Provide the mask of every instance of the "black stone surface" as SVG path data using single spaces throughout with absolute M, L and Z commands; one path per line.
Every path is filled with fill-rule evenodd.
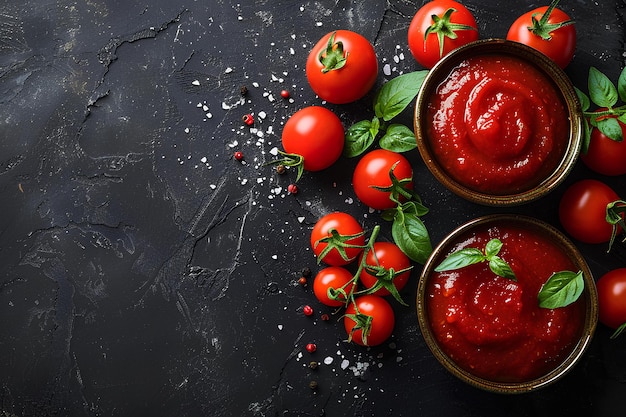
M 535 393 L 518 396 L 494 395 L 467 386 L 445 371 L 427 349 L 418 329 L 414 300 L 418 268 L 403 294 L 410 307 L 394 306 L 398 318 L 392 339 L 381 347 L 366 349 L 347 343 L 341 323 L 320 319 L 325 310 L 296 282 L 303 267 L 317 268 L 308 243 L 310 228 L 322 214 L 336 209 L 351 212 L 369 229 L 383 221 L 358 202 L 350 186 L 352 160 L 345 160 L 324 172 L 304 174 L 297 196 L 286 193 L 294 172 L 279 177 L 265 163 L 273 159 L 272 149 L 280 146 L 280 132 L 289 115 L 306 105 L 321 104 L 337 112 L 346 126 L 372 116 L 372 94 L 353 104 L 340 106 L 324 104 L 309 89 L 303 67 L 310 48 L 324 34 L 342 27 L 361 33 L 374 44 L 380 63 L 379 83 L 418 68 L 405 43 L 408 24 L 422 1 L 292 1 L 128 1 L 12 0 L 0 6 L 0 416 L 544 416 L 565 415 L 614 416 L 623 411 L 626 388 L 626 338 L 609 341 L 610 330 L 600 325 L 590 349 L 576 368 L 560 382 Z M 615 80 L 624 64 L 624 1 L 562 1 L 560 6 L 577 21 L 578 43 L 577 55 L 566 71 L 576 85 L 585 91 L 588 68 L 593 65 Z M 559 227 L 555 209 L 565 186 L 579 178 L 602 178 L 626 198 L 626 179 L 599 177 L 580 164 L 562 187 L 536 203 L 510 209 L 492 209 L 465 202 L 436 183 L 415 150 L 407 155 L 414 166 L 417 190 L 431 211 L 424 219 L 435 243 L 454 227 L 481 214 L 503 211 L 534 215 Z M 464 1 L 477 18 L 482 38 L 503 37 L 514 18 L 543 2 Z M 605 246 L 579 244 L 596 276 L 626 263 L 619 251 L 607 255 Z M 242 125 L 241 116 L 252 112 L 257 120 L 253 128 Z M 315 306 L 313 317 L 302 316 L 303 305 Z M 243 164 L 232 159 L 236 149 L 245 153 Z M 303 346 L 316 342 L 318 351 L 310 355 Z M 282 88 L 291 91 L 291 101 L 280 98 Z M 382 238 L 390 238 L 389 224 L 383 223 Z M 321 363 L 317 370 L 307 368 L 311 359 Z M 308 388 L 311 379 L 319 382 L 316 392 Z M 243 98 L 239 89 L 245 85 L 250 92 Z M 410 126 L 409 111 L 400 118 Z

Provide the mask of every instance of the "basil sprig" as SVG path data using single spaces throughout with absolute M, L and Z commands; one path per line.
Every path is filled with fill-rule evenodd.
M 390 123 L 390 121 L 400 114 L 415 98 L 428 72 L 427 69 L 404 74 L 394 78 L 384 84 L 376 95 L 373 105 L 374 117 L 370 120 L 358 121 L 347 129 L 343 153 L 345 157 L 355 157 L 360 155 L 373 145 L 376 139 L 380 136 L 379 143 L 381 148 L 396 152 L 406 152 L 416 148 L 416 142 L 414 132 L 406 126 L 398 123 Z
M 626 88 L 626 68 L 623 69 L 617 81 L 617 86 L 604 74 L 594 67 L 590 67 L 588 77 L 588 96 L 576 87 L 575 90 L 580 102 L 585 121 L 584 126 L 585 131 L 582 152 L 586 154 L 589 144 L 592 128 L 597 128 L 606 136 L 615 141 L 620 142 L 624 140 L 622 130 L 619 122 L 626 123 Z M 592 103 L 603 110 L 589 111 Z M 622 104 L 618 103 L 621 99 Z
M 495 274 L 502 277 L 516 281 L 516 276 L 508 263 L 498 256 L 503 244 L 499 239 L 491 239 L 485 246 L 484 252 L 477 248 L 463 248 L 447 256 L 434 270 L 439 272 L 459 269 L 471 265 L 487 261 L 491 271 Z
M 543 308 L 554 309 L 564 307 L 576 301 L 580 296 L 584 289 L 583 271 L 574 272 L 570 271 L 560 271 L 553 274 L 543 285 L 538 294 L 539 307 Z

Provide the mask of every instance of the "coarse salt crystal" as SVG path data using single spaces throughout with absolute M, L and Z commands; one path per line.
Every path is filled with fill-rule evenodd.
M 200 84 L 199 80 L 194 80 L 193 82 L 192 80 L 192 85 L 199 86 Z

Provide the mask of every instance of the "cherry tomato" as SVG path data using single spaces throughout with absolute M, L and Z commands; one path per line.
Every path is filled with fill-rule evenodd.
M 335 104 L 343 104 L 352 102 L 361 98 L 370 91 L 376 81 L 378 74 L 378 63 L 374 49 L 370 42 L 360 34 L 347 30 L 337 30 L 326 35 L 320 39 L 310 52 L 306 63 L 306 75 L 309 83 L 314 92 L 322 99 Z
M 395 323 L 395 317 L 393 309 L 387 301 L 380 296 L 372 295 L 363 295 L 355 299 L 355 303 L 351 303 L 347 306 L 344 318 L 344 327 L 351 340 L 357 344 L 364 346 L 374 346 L 379 345 L 386 341 L 392 334 Z M 369 316 L 369 324 L 357 323 L 354 317 L 356 313 L 355 304 L 360 315 Z M 363 334 L 365 330 L 365 337 Z
M 413 17 L 408 30 L 408 43 L 411 53 L 419 64 L 426 68 L 431 68 L 444 56 L 455 49 L 479 38 L 476 21 L 472 13 L 464 6 L 456 1 L 448 0 L 438 0 L 425 3 Z M 456 37 L 449 36 L 452 31 Z
M 549 8 L 554 6 L 554 2 L 549 6 L 543 6 L 530 11 L 522 15 L 515 20 L 508 31 L 506 38 L 508 40 L 519 42 L 538 50 L 553 60 L 559 67 L 564 68 L 571 62 L 576 48 L 576 32 L 573 22 L 567 14 L 559 9 L 553 8 L 549 12 Z M 546 21 L 542 21 L 542 18 L 545 14 L 550 13 Z
M 595 172 L 609 176 L 626 175 L 626 140 L 618 142 L 606 136 L 598 128 L 593 128 L 587 152 L 581 155 L 581 159 L 585 165 Z M 626 124 L 618 121 L 624 137 L 626 138 Z
M 410 276 L 410 270 L 397 275 L 395 273 L 411 267 L 411 261 L 398 246 L 393 243 L 381 241 L 374 243 L 373 250 L 368 251 L 366 258 L 366 265 L 374 268 L 381 267 L 388 271 L 394 270 L 393 284 L 398 291 L 402 290 L 406 284 Z M 369 289 L 374 287 L 378 283 L 378 278 L 370 273 L 364 268 L 358 277 L 365 287 Z M 384 296 L 391 294 L 387 289 L 383 287 L 374 292 L 375 295 Z M 362 253 L 361 259 L 364 257 Z
M 298 111 L 289 118 L 285 124 L 282 133 L 282 144 L 286 153 L 300 155 L 303 159 L 303 168 L 308 171 L 317 171 L 327 168 L 337 161 L 342 152 L 344 144 L 344 130 L 341 120 L 331 111 L 321 106 L 309 106 Z
M 347 295 L 352 291 L 353 285 L 353 274 L 345 268 L 336 266 L 330 266 L 319 271 L 314 280 L 313 287 L 314 295 L 322 304 L 333 307 L 339 307 L 345 305 L 345 300 L 329 298 L 328 293 L 329 287 L 334 290 L 343 289 Z
M 619 268 L 608 272 L 599 279 L 596 284 L 598 294 L 599 312 L 599 318 L 600 322 L 611 328 L 616 329 L 626 322 L 626 268 Z
M 572 184 L 565 192 L 561 198 L 559 205 L 559 219 L 564 229 L 574 238 L 586 243 L 604 243 L 610 240 L 612 233 L 612 227 L 606 220 L 606 207 L 608 203 L 619 200 L 617 193 L 603 182 L 591 179 L 585 179 Z
M 319 242 L 321 239 L 330 237 L 333 229 L 344 239 L 346 244 L 360 246 L 365 245 L 365 239 L 362 227 L 354 217 L 347 213 L 341 212 L 333 212 L 324 216 L 317 221 L 312 230 L 310 238 L 311 246 L 315 255 L 319 258 L 327 246 L 327 242 Z M 335 266 L 339 266 L 348 264 L 359 256 L 363 249 L 351 247 L 345 248 L 345 253 L 348 259 L 343 258 L 335 246 L 321 260 L 328 265 Z M 355 237 L 347 239 L 345 238 L 352 235 L 360 235 Z
M 398 180 L 408 179 L 412 180 L 413 173 L 412 168 L 408 160 L 402 155 L 398 153 L 382 149 L 376 149 L 365 154 L 356 165 L 353 175 L 352 183 L 356 195 L 361 202 L 374 209 L 384 210 L 395 207 L 396 203 L 389 198 L 391 193 L 387 191 L 383 191 L 372 188 L 372 186 L 385 187 L 389 187 L 392 183 L 389 172 L 396 163 L 393 173 Z M 412 189 L 412 181 L 405 183 L 405 188 Z

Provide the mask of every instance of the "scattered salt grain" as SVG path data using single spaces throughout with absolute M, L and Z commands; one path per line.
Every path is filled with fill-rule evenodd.
M 328 365 L 332 364 L 332 363 L 334 359 L 331 357 L 329 356 L 324 359 L 324 364 Z
M 385 64 L 383 67 L 383 73 L 387 76 L 391 75 L 391 68 L 389 64 Z
M 192 85 L 199 86 L 200 84 L 199 80 L 194 80 L 193 82 L 192 80 Z

